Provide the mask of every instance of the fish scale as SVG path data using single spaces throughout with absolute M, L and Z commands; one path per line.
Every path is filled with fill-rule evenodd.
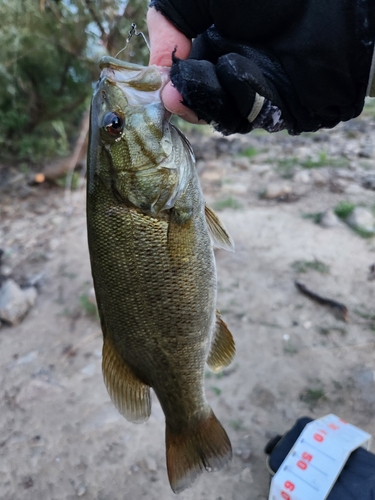
M 130 421 L 143 422 L 149 417 L 151 409 L 150 388 L 154 389 L 166 417 L 166 439 L 168 476 L 173 490 L 177 493 L 188 487 L 203 469 L 220 469 L 231 458 L 231 446 L 225 431 L 207 403 L 204 392 L 204 373 L 206 360 L 214 372 L 229 364 L 234 355 L 234 343 L 231 334 L 216 312 L 216 271 L 211 239 L 230 249 L 232 242 L 217 217 L 205 206 L 191 150 L 185 138 L 169 124 L 169 115 L 160 101 L 160 91 L 165 81 L 162 70 L 155 67 L 148 68 L 107 58 L 101 63 L 102 71 L 92 102 L 88 164 L 87 215 L 88 237 L 92 271 L 103 333 L 103 375 L 109 393 L 119 411 Z

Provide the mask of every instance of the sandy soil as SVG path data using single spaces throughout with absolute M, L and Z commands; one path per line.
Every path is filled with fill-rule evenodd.
M 183 500 L 264 500 L 268 497 L 269 477 L 265 464 L 264 446 L 275 433 L 284 433 L 302 414 L 315 418 L 332 412 L 375 435 L 375 330 L 375 281 L 368 281 L 369 266 L 375 262 L 375 238 L 363 239 L 346 225 L 327 228 L 313 222 L 311 214 L 323 212 L 343 200 L 372 207 L 375 192 L 361 187 L 361 174 L 373 172 L 372 142 L 374 127 L 372 118 L 366 117 L 330 132 L 294 138 L 281 134 L 271 136 L 260 134 L 230 140 L 213 136 L 194 139 L 203 189 L 209 203 L 215 207 L 234 240 L 237 252 L 216 251 L 219 284 L 218 305 L 237 342 L 237 356 L 232 366 L 217 376 L 207 370 L 206 387 L 208 400 L 230 436 L 235 454 L 231 463 L 224 471 L 203 475 L 192 488 L 178 496 Z M 139 500 L 169 500 L 177 497 L 170 490 L 166 474 L 164 440 L 164 418 L 158 402 L 154 399 L 152 416 L 145 425 L 130 424 L 117 413 L 106 392 L 101 375 L 101 341 L 99 324 L 86 299 L 91 285 L 85 227 L 84 187 L 65 197 L 62 190 L 46 186 L 32 189 L 18 179 L 1 194 L 2 213 L 0 246 L 5 252 L 4 264 L 20 284 L 37 281 L 39 294 L 36 305 L 18 326 L 0 328 L 0 453 L 0 498 L 8 500 Z M 343 302 L 349 309 L 349 323 L 336 318 L 330 309 L 316 304 L 299 293 L 293 284 L 296 278 L 319 294 Z M 272 200 L 263 199 L 260 194 L 275 181 L 287 194 Z M 318 268 L 305 262 L 320 262 L 329 267 Z M 344 160 L 345 166 L 332 163 L 332 158 Z M 239 150 L 248 149 L 247 156 L 238 157 Z M 306 158 L 316 162 L 307 169 Z

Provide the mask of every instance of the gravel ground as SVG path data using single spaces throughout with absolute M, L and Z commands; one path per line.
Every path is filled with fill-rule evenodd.
M 375 262 L 375 239 L 359 217 L 350 228 L 345 217 L 358 206 L 365 207 L 370 227 L 375 204 L 374 133 L 375 126 L 373 106 L 369 104 L 362 117 L 331 130 L 292 138 L 282 133 L 271 135 L 258 132 L 244 137 L 223 138 L 205 129 L 203 136 L 193 129 L 188 132 L 197 156 L 197 166 L 207 201 L 217 212 L 235 241 L 236 253 L 216 251 L 219 284 L 217 304 L 237 343 L 237 359 L 219 376 L 206 372 L 206 396 L 230 436 L 235 454 L 230 465 L 221 472 L 203 475 L 192 488 L 178 496 L 183 500 L 267 500 L 270 479 L 265 465 L 264 445 L 277 433 L 284 433 L 300 415 L 316 418 L 332 412 L 375 435 L 375 308 L 375 281 L 369 280 L 370 268 Z M 101 332 L 90 295 L 91 281 L 86 240 L 84 179 L 72 193 L 49 185 L 29 186 L 27 174 L 21 174 L 14 168 L 2 165 L 0 169 L 2 281 L 11 278 L 22 287 L 34 286 L 39 293 L 35 304 L 20 324 L 0 326 L 0 448 L 0 497 L 9 500 L 139 500 L 174 499 L 166 477 L 163 412 L 155 398 L 151 419 L 144 425 L 129 424 L 117 413 L 106 392 L 101 375 Z M 346 305 L 349 321 L 302 295 L 293 284 L 296 279 L 315 292 Z

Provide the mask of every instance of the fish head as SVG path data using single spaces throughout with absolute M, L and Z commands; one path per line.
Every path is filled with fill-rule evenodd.
M 126 173 L 139 171 L 159 164 L 171 154 L 172 146 L 169 131 L 169 123 L 170 113 L 165 109 L 160 96 L 161 91 L 168 80 L 169 69 L 155 66 L 147 67 L 115 59 L 107 56 L 102 58 L 100 62 L 101 74 L 95 89 L 92 101 L 90 123 L 90 140 L 88 161 L 89 189 L 93 187 L 95 174 L 100 173 L 100 176 L 108 181 Z

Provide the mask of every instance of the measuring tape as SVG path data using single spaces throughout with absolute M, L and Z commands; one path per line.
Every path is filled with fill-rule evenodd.
M 307 424 L 272 480 L 269 500 L 325 500 L 329 494 L 351 453 L 360 446 L 366 446 L 369 450 L 371 435 L 339 418 L 335 415 L 331 414 Z

